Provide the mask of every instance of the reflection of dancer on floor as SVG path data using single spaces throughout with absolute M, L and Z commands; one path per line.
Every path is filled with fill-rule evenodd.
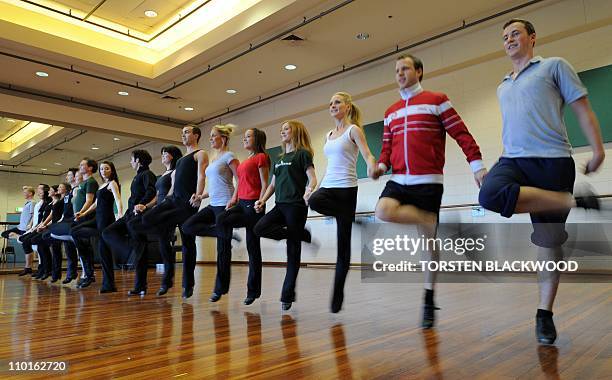
M 254 208 L 255 202 L 265 194 L 268 183 L 270 160 L 265 150 L 266 142 L 266 136 L 264 132 L 255 128 L 246 130 L 243 140 L 243 146 L 249 153 L 249 157 L 240 164 L 237 169 L 238 179 L 237 191 L 238 203 L 233 207 L 226 210 L 217 217 L 217 223 L 226 236 L 231 236 L 234 228 L 246 227 L 246 244 L 249 257 L 249 271 L 247 283 L 247 295 L 243 303 L 250 306 L 261 294 L 262 263 L 260 239 L 253 231 L 254 226 L 264 215 L 265 210 L 257 213 Z M 227 281 L 227 288 L 229 285 L 230 259 L 224 261 Z
M 420 236 L 427 238 L 435 238 L 443 188 L 443 169 L 445 161 L 445 139 L 447 134 L 457 141 L 469 163 L 477 185 L 479 186 L 487 172 L 482 162 L 480 150 L 467 128 L 445 94 L 423 90 L 420 83 L 423 76 L 423 65 L 421 60 L 411 55 L 399 57 L 396 62 L 396 81 L 399 86 L 401 99 L 388 108 L 385 114 L 384 125 L 383 144 L 378 168 L 373 175 L 374 180 L 392 167 L 392 175 L 381 195 L 376 207 L 376 216 L 383 221 L 405 224 L 416 224 Z M 425 275 L 425 288 L 422 327 L 427 328 L 433 327 L 435 319 L 434 288 L 436 273 L 426 266 L 423 270 Z M 438 261 L 438 252 L 434 248 L 424 252 L 424 261 Z
M 205 172 L 208 182 L 208 190 L 202 194 L 202 199 L 210 198 L 209 204 L 185 221 L 182 228 L 185 233 L 194 236 L 216 237 L 217 259 L 217 274 L 214 288 L 209 301 L 218 302 L 222 295 L 228 293 L 230 282 L 231 248 L 232 233 L 224 234 L 217 224 L 217 217 L 228 208 L 232 207 L 237 201 L 236 189 L 233 182 L 235 178 L 238 183 L 237 170 L 239 162 L 234 153 L 228 150 L 229 139 L 235 127 L 230 124 L 225 125 L 216 125 L 211 129 L 209 141 L 211 149 L 208 165 Z
M 324 152 L 328 159 L 327 169 L 319 189 L 311 195 L 309 202 L 310 208 L 324 215 L 334 216 L 337 224 L 337 259 L 331 307 L 333 313 L 339 312 L 342 306 L 344 295 L 343 291 L 350 264 L 351 252 L 351 232 L 356 210 L 358 186 L 356 165 L 359 151 L 367 163 L 369 176 L 375 170 L 376 162 L 367 144 L 364 133 L 361 127 L 361 110 L 353 103 L 350 95 L 341 91 L 333 95 L 329 104 L 329 111 L 337 126 L 326 135 Z
M 313 151 L 307 129 L 301 122 L 294 120 L 283 123 L 281 130 L 282 155 L 275 165 L 273 178 L 264 195 L 255 204 L 255 210 L 262 213 L 266 202 L 274 193 L 275 197 L 275 207 L 268 213 L 255 225 L 254 230 L 257 236 L 278 240 L 286 239 L 287 251 L 287 270 L 282 289 L 281 300 L 283 310 L 289 310 L 295 299 L 295 290 L 297 277 L 301 260 L 301 241 L 311 242 L 310 232 L 304 229 L 308 212 L 307 201 L 316 187 L 317 181 L 313 161 Z
M 556 57 L 544 58 L 534 55 L 536 35 L 533 25 L 528 21 L 514 19 L 505 24 L 503 30 L 504 48 L 513 65 L 513 71 L 504 77 L 497 90 L 503 121 L 502 139 L 504 150 L 501 158 L 491 169 L 480 192 L 479 199 L 483 207 L 509 217 L 516 213 L 530 213 L 534 231 L 531 237 L 532 242 L 539 247 L 537 256 L 541 260 L 558 260 L 563 257 L 562 244 L 568 239 L 564 224 L 571 208 L 599 209 L 599 202 L 595 195 L 590 192 L 576 197 L 572 195 L 575 177 L 575 167 L 563 117 L 563 106 L 568 103 L 576 115 L 582 130 L 592 148 L 593 156 L 586 166 L 585 174 L 596 171 L 603 162 L 605 154 L 598 122 L 587 98 L 587 92 L 573 68 L 564 60 Z M 552 344 L 556 338 L 552 309 L 558 286 L 559 272 L 539 272 L 540 301 L 536 315 L 536 333 L 539 343 Z

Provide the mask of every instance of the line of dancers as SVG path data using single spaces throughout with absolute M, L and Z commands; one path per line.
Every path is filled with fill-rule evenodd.
M 592 148 L 593 158 L 586 164 L 585 173 L 595 172 L 604 161 L 605 153 L 597 120 L 588 101 L 587 92 L 574 70 L 564 59 L 533 56 L 536 37 L 534 26 L 528 20 L 512 19 L 503 26 L 503 44 L 514 70 L 505 76 L 498 89 L 503 125 L 502 138 L 504 154 L 488 173 L 478 145 L 445 94 L 426 90 L 420 85 L 424 74 L 423 61 L 412 55 L 399 56 L 395 63 L 395 77 L 401 98 L 385 111 L 381 154 L 377 162 L 370 150 L 363 132 L 361 112 L 348 93 L 339 92 L 330 97 L 329 112 L 335 127 L 326 134 L 323 151 L 327 159 L 326 173 L 319 185 L 313 162 L 314 153 L 307 128 L 299 120 L 284 121 L 279 128 L 282 152 L 271 168 L 271 160 L 266 153 L 266 133 L 254 127 L 245 131 L 242 144 L 249 157 L 241 162 L 227 149 L 234 125 L 217 125 L 211 129 L 208 152 L 198 148 L 201 132 L 197 125 L 184 126 L 181 136 L 186 153 L 173 146 L 163 147 L 161 159 L 166 170 L 158 179 L 149 169 L 151 155 L 143 150 L 132 151 L 131 166 L 137 173 L 131 184 L 129 201 L 125 211 L 121 202 L 121 187 L 113 163 L 105 161 L 98 166 L 103 183 L 99 186 L 93 177 L 98 165 L 91 159 L 83 159 L 78 171 L 68 171 L 65 183 L 52 187 L 39 185 L 38 194 L 44 206 L 34 209 L 38 224 L 20 238 L 29 256 L 32 244 L 38 245 L 41 258 L 38 277 L 60 280 L 59 244 L 64 244 L 68 259 L 68 269 L 64 284 L 76 280 L 77 253 L 85 273 L 77 285 L 83 289 L 95 282 L 90 238 L 97 235 L 103 275 L 100 293 L 116 292 L 113 255 L 135 255 L 136 281 L 128 295 L 144 295 L 147 291 L 147 235 L 156 234 L 165 269 L 158 297 L 167 293 L 174 283 L 174 254 L 171 244 L 177 225 L 182 238 L 183 267 L 182 296 L 187 299 L 193 295 L 196 254 L 195 236 L 217 237 L 217 272 L 210 302 L 217 302 L 229 291 L 233 228 L 245 228 L 249 265 L 245 305 L 250 305 L 261 296 L 262 258 L 260 238 L 286 240 L 287 268 L 280 299 L 282 310 L 289 310 L 296 299 L 296 283 L 300 266 L 302 242 L 310 243 L 313 237 L 305 227 L 309 208 L 337 219 L 337 262 L 330 307 L 333 314 L 341 311 L 351 254 L 351 231 L 355 216 L 358 188 L 356 162 L 360 153 L 366 162 L 368 176 L 375 180 L 391 170 L 391 175 L 374 209 L 377 217 L 386 222 L 418 225 L 419 234 L 435 238 L 442 196 L 446 135 L 452 137 L 463 151 L 480 192 L 479 201 L 484 207 L 508 218 L 516 213 L 531 213 L 534 230 L 531 241 L 539 247 L 539 259 L 558 259 L 567 235 L 564 227 L 570 208 L 600 209 L 598 199 L 591 191 L 573 196 L 575 170 L 562 112 L 564 104 L 570 104 Z M 558 273 L 539 273 L 540 299 L 536 316 L 536 335 L 539 343 L 552 344 L 556 338 L 552 309 L 559 281 Z M 422 328 L 434 327 L 436 306 L 434 296 L 435 274 L 425 267 Z M 425 252 L 424 260 L 438 260 L 438 251 Z M 266 203 L 274 194 L 275 206 L 267 212 Z M 208 197 L 209 205 L 200 209 L 201 202 Z

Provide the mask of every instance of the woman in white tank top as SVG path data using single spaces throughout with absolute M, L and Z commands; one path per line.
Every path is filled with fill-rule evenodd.
M 330 99 L 329 110 L 336 127 L 327 134 L 324 152 L 328 160 L 326 172 L 319 189 L 310 196 L 309 203 L 310 208 L 321 214 L 335 217 L 337 225 L 337 261 L 331 307 L 333 313 L 339 312 L 342 306 L 344 296 L 343 291 L 344 285 L 350 264 L 351 248 L 351 230 L 355 215 L 358 183 L 356 167 L 358 155 L 360 151 L 367 164 L 368 176 L 376 169 L 376 162 L 367 144 L 361 125 L 361 110 L 353 103 L 350 95 L 343 92 L 338 92 Z

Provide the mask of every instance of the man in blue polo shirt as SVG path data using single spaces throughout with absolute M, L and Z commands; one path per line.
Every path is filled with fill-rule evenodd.
M 563 256 L 562 245 L 567 239 L 565 222 L 571 208 L 599 209 L 598 199 L 590 190 L 579 196 L 573 196 L 575 169 L 572 152 L 563 118 L 563 108 L 568 103 L 576 115 L 581 128 L 591 147 L 593 155 L 585 167 L 585 174 L 595 172 L 603 162 L 605 154 L 598 122 L 587 98 L 587 92 L 573 68 L 564 59 L 556 57 L 544 58 L 534 55 L 536 35 L 533 25 L 527 20 L 512 19 L 503 26 L 503 38 L 505 51 L 512 62 L 513 71 L 504 77 L 497 90 L 503 121 L 502 139 L 504 150 L 502 156 L 486 177 L 480 191 L 479 200 L 483 207 L 509 217 L 517 213 L 530 213 L 534 231 L 531 236 L 532 242 L 538 246 L 538 260 L 560 260 Z M 559 282 L 559 272 L 538 272 L 540 300 L 536 316 L 536 337 L 541 344 L 552 344 L 556 339 L 556 331 L 552 317 L 552 309 Z

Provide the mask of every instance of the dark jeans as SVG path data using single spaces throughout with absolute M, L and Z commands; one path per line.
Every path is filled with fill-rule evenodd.
M 311 209 L 321 214 L 335 217 L 337 225 L 337 259 L 332 300 L 332 304 L 341 305 L 344 297 L 343 291 L 345 282 L 350 265 L 351 251 L 351 242 L 352 222 L 354 221 L 358 190 L 356 186 L 351 188 L 321 188 L 311 195 L 309 201 L 309 205 Z
M 195 283 L 194 276 L 196 261 L 196 253 L 195 236 L 187 234 L 184 232 L 182 227 L 185 221 L 196 213 L 197 209 L 191 206 L 188 201 L 171 198 L 166 198 L 163 202 L 153 208 L 148 212 L 144 214 L 142 220 L 145 226 L 158 234 L 160 241 L 165 240 L 160 245 L 166 247 L 170 244 L 171 237 L 177 225 L 181 234 L 182 242 L 183 266 L 183 288 L 193 288 Z M 163 251 L 161 255 L 166 255 Z
M 254 231 L 257 236 L 278 240 L 287 239 L 287 270 L 283 285 L 281 296 L 281 302 L 295 302 L 295 287 L 301 259 L 301 241 L 304 237 L 304 227 L 306 222 L 308 209 L 305 205 L 277 203 L 271 211 L 263 216 L 255 226 Z
M 220 230 L 221 226 L 217 224 L 217 217 L 226 210 L 224 206 L 212 206 L 208 205 L 186 221 L 183 226 L 185 233 L 196 236 L 203 236 L 216 237 L 217 241 L 216 245 L 217 251 L 217 273 L 215 282 L 214 293 L 221 295 L 227 293 L 229 289 L 230 279 L 231 249 L 231 233 L 227 234 Z
M 259 298 L 261 294 L 262 262 L 260 239 L 252 230 L 259 220 L 264 216 L 264 212 L 259 213 L 255 212 L 254 207 L 255 200 L 239 200 L 237 205 L 219 214 L 217 218 L 217 224 L 225 237 L 231 239 L 233 228 L 237 228 L 246 227 L 246 244 L 249 257 L 249 271 L 247 285 L 247 297 Z M 220 284 L 220 289 L 228 289 L 230 281 L 231 247 L 231 241 L 230 239 L 229 254 L 226 260 L 217 259 L 217 279 L 216 284 Z

